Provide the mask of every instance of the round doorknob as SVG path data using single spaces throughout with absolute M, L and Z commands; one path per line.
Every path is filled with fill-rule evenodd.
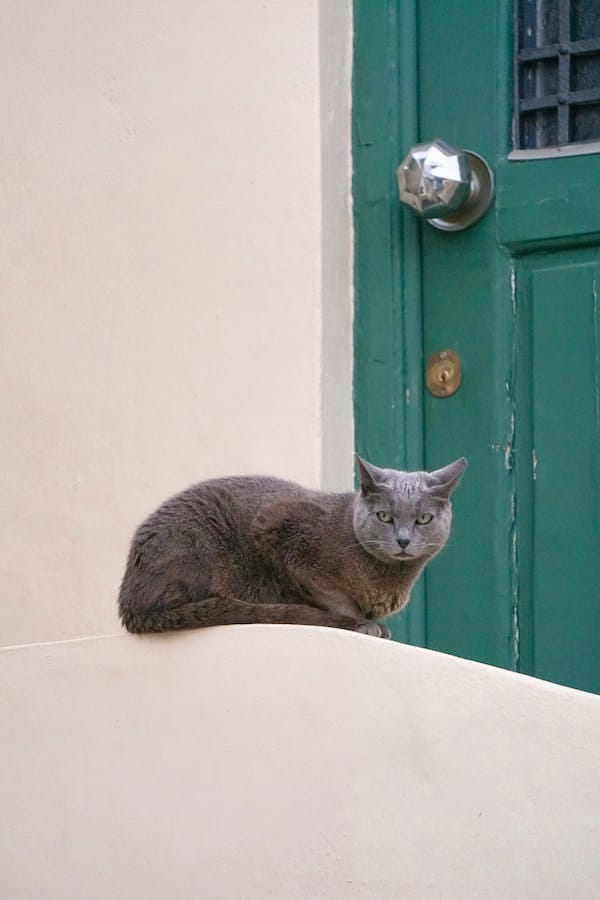
M 414 145 L 409 151 L 397 170 L 400 201 L 411 208 L 434 227 L 448 231 L 465 229 L 481 218 L 489 207 L 493 198 L 494 188 L 493 174 L 484 159 L 471 151 L 460 150 L 437 138 L 433 142 Z

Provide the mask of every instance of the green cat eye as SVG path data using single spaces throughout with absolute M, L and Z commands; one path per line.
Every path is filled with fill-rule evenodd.
M 430 523 L 433 519 L 433 515 L 428 513 L 424 513 L 419 515 L 416 519 L 416 524 L 421 525 L 425 525 Z
M 381 512 L 377 512 L 377 517 L 380 521 L 384 523 L 389 524 L 393 522 L 393 517 L 389 513 L 384 511 L 379 511 Z

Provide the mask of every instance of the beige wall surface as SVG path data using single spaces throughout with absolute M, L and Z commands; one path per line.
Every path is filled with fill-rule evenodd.
M 0 896 L 17 900 L 188 900 L 192 898 L 266 900 L 455 900 L 597 900 L 600 877 L 600 698 L 467 661 L 333 629 L 258 625 L 226 627 L 177 635 L 99 638 L 0 651 L 0 798 Z
M 4 5 L 0 33 L 0 89 L 3 120 L 0 154 L 2 221 L 0 272 L 3 347 L 0 356 L 2 600 L 0 607 L 0 645 L 116 631 L 115 599 L 130 537 L 137 523 L 165 497 L 195 481 L 218 474 L 269 472 L 316 485 L 347 486 L 351 480 L 349 129 L 350 2 L 322 1 L 159 0 L 155 3 L 65 0 L 51 5 L 27 0 Z

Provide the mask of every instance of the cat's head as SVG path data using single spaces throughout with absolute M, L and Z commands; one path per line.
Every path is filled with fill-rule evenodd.
M 431 472 L 403 472 L 390 469 L 380 469 L 357 457 L 360 473 L 360 490 L 356 497 L 353 518 L 355 536 L 366 551 L 379 560 L 389 563 L 414 559 L 428 560 L 441 550 L 449 537 L 451 522 L 450 495 L 460 480 L 466 465 L 466 459 L 461 458 L 438 470 Z

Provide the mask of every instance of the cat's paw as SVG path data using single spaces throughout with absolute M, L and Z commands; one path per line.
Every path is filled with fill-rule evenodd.
M 356 626 L 355 631 L 372 636 L 387 639 L 391 638 L 391 633 L 387 626 L 374 621 L 365 621 L 360 623 Z

